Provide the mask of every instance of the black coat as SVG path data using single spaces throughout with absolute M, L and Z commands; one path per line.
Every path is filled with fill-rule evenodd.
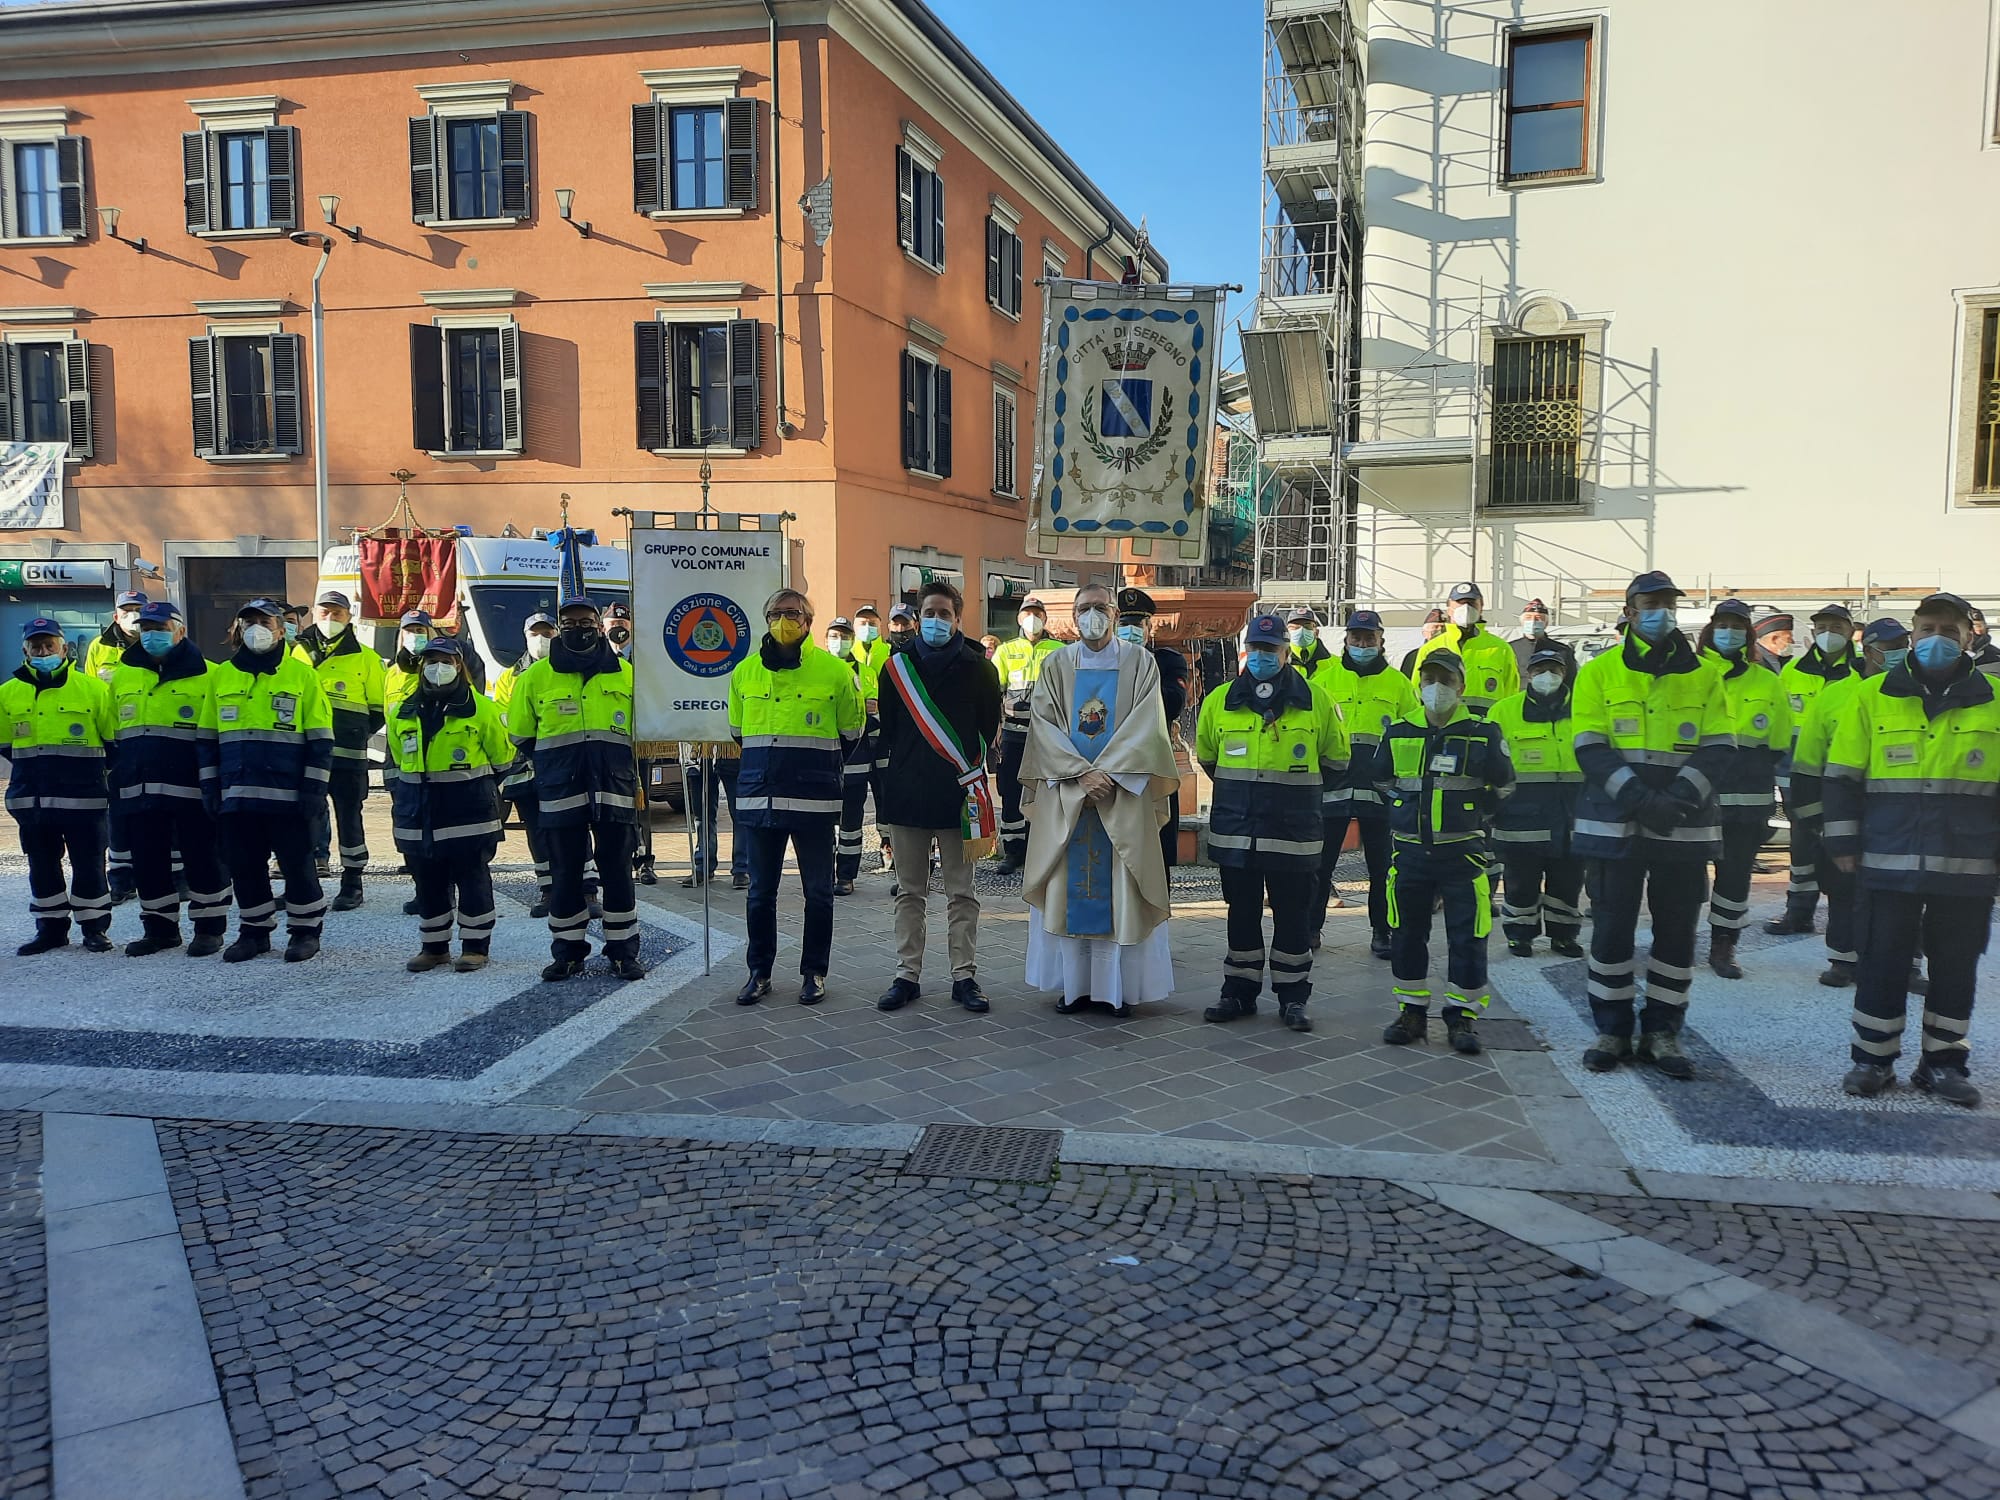
M 959 827 L 965 796 L 955 772 L 923 736 L 884 664 L 877 691 L 881 731 L 879 759 L 884 766 L 877 788 L 878 822 L 887 825 L 939 830 Z M 916 663 L 932 701 L 954 729 L 969 759 L 976 765 L 984 761 L 984 746 L 993 742 L 999 733 L 1002 703 L 998 672 L 977 645 L 960 635 L 956 649 L 926 663 L 923 652 L 914 647 L 896 651 Z
M 1187 658 L 1175 648 L 1155 644 L 1150 649 L 1159 670 L 1164 711 L 1170 726 L 1179 720 L 1186 706 L 1190 673 Z

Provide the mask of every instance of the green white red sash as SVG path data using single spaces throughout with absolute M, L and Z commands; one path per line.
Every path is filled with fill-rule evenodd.
M 895 686 L 927 743 L 953 768 L 966 795 L 961 810 L 961 834 L 966 841 L 992 840 L 997 834 L 997 817 L 984 766 L 985 745 L 981 744 L 977 758 L 968 755 L 951 724 L 933 702 L 908 653 L 902 652 L 891 654 L 882 672 Z

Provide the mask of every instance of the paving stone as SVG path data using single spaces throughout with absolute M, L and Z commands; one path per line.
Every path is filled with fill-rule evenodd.
M 0 1493 L 12 1500 L 50 1500 L 51 1464 L 47 1371 L 46 1276 L 41 1188 L 41 1118 L 35 1114 L 0 1112 Z

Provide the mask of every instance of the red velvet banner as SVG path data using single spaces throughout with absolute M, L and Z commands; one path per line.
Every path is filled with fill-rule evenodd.
M 360 616 L 367 620 L 394 622 L 409 610 L 425 610 L 441 627 L 456 623 L 457 536 L 390 535 L 359 537 Z

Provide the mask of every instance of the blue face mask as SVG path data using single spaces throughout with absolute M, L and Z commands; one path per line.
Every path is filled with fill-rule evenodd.
M 925 643 L 935 647 L 945 645 L 954 634 L 955 628 L 952 622 L 938 617 L 924 617 L 920 623 L 920 632 Z
M 1725 653 L 1734 653 L 1742 650 L 1747 642 L 1747 629 L 1718 627 L 1712 633 L 1713 646 L 1719 651 Z
M 1133 625 L 1121 625 L 1116 628 L 1115 633 L 1118 639 L 1134 646 L 1143 646 L 1145 642 L 1145 634 L 1143 626 Z
M 1251 649 L 1247 654 L 1246 663 L 1251 674 L 1259 681 L 1268 681 L 1277 675 L 1281 666 L 1281 658 L 1276 651 Z
M 1643 609 L 1638 612 L 1635 623 L 1636 633 L 1646 642 L 1656 644 L 1662 641 L 1677 628 L 1677 611 L 1672 608 Z
M 1372 646 L 1368 647 L 1350 646 L 1347 653 L 1351 660 L 1358 665 L 1369 665 L 1379 659 L 1382 653 L 1380 647 Z
M 63 667 L 67 658 L 59 653 L 54 655 L 40 656 L 30 655 L 27 659 L 31 668 L 43 675 L 53 675 Z
M 140 635 L 140 644 L 147 653 L 156 658 L 161 658 L 170 652 L 174 643 L 172 633 L 164 630 L 141 630 Z
M 1917 665 L 1927 671 L 1939 671 L 1953 665 L 1962 654 L 1962 649 L 1955 640 L 1942 636 L 1929 636 L 1916 641 L 1912 649 Z
M 1904 664 L 1910 653 L 1909 647 L 1885 650 L 1883 654 L 1884 670 L 1888 671 Z

